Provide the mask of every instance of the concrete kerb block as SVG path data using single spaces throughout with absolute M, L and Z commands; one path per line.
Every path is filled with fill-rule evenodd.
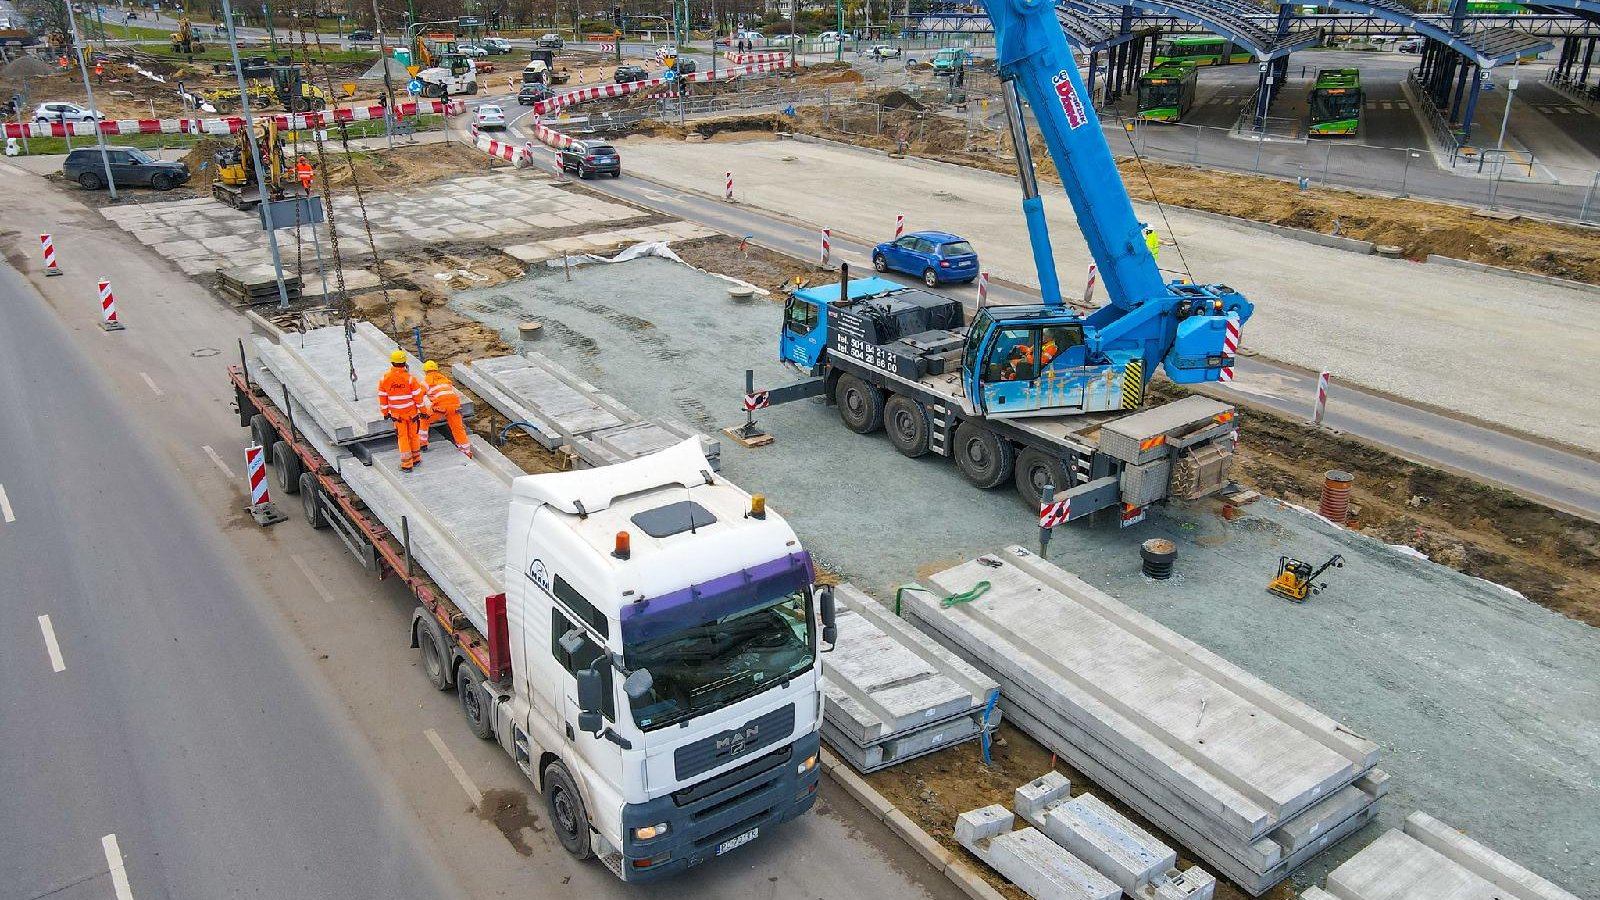
M 1013 807 L 1018 815 L 1031 824 L 1038 826 L 1042 820 L 1042 816 L 1047 808 L 1070 799 L 1071 784 L 1069 778 L 1058 772 L 1052 771 L 1016 789 L 1014 794 Z
M 955 856 L 930 834 L 919 826 L 903 812 L 897 809 L 892 809 L 884 818 L 885 823 L 931 864 L 937 869 L 944 870 L 953 860 Z
M 982 842 L 987 842 L 998 836 L 1009 833 L 1012 829 L 1014 818 L 1012 813 L 999 804 L 995 804 L 962 813 L 958 816 L 955 827 L 955 836 L 958 843 L 977 853 L 975 847 Z
M 869 785 L 845 764 L 830 752 L 824 750 L 822 760 L 825 773 L 829 775 L 877 819 L 884 820 L 896 810 L 893 804 Z
M 972 900 L 1006 900 L 1005 896 L 987 882 L 980 873 L 960 861 L 953 861 L 944 869 L 944 874 Z
M 1165 878 L 1166 872 L 1175 871 L 1177 859 L 1175 851 L 1092 795 L 1085 794 L 1066 803 L 1058 804 L 1045 812 L 1041 831 L 1113 881 L 1126 893 L 1133 894 L 1142 886 Z
M 1434 254 L 1430 254 L 1426 259 L 1426 263 L 1487 273 L 1531 282 L 1556 286 L 1584 292 L 1600 296 L 1600 286 L 1556 277 L 1524 272 L 1507 268 Z

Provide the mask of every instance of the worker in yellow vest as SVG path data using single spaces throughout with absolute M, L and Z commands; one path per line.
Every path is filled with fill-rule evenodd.
M 449 379 L 440 371 L 437 362 L 428 359 L 423 365 L 424 376 L 432 412 L 420 434 L 421 450 L 427 450 L 430 428 L 442 421 L 447 422 L 454 443 L 457 449 L 470 458 L 473 454 L 468 435 L 460 411 L 462 401 L 460 396 Z
M 1154 260 L 1158 262 L 1161 242 L 1159 236 L 1152 227 L 1147 224 L 1143 224 L 1143 236 L 1147 247 L 1151 253 Z

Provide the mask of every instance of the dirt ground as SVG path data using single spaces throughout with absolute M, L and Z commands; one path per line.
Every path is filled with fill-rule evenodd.
M 1243 417 L 1240 455 L 1233 473 L 1235 479 L 1265 495 L 1315 509 L 1326 471 L 1339 468 L 1356 476 L 1351 500 L 1357 511 L 1353 527 L 1387 543 L 1411 546 L 1441 565 L 1515 589 L 1533 602 L 1578 621 L 1600 627 L 1600 524 L 1560 512 L 1495 487 L 1405 460 L 1368 445 L 1262 411 L 1248 410 Z M 1152 387 L 1153 398 L 1176 399 L 1180 390 L 1163 382 Z
M 774 296 L 780 299 L 783 291 L 805 286 L 817 280 L 832 281 L 830 273 L 818 273 L 814 266 L 806 266 L 791 257 L 749 244 L 742 249 L 739 239 L 719 235 L 673 245 L 673 250 L 687 263 L 703 270 L 733 277 L 773 292 Z
M 1330 189 L 1299 190 L 1295 184 L 1275 179 L 1123 158 L 1118 162 L 1131 197 L 1140 200 L 1159 198 L 1160 202 L 1330 234 L 1337 216 L 1343 236 L 1400 247 L 1405 258 L 1421 261 L 1434 254 L 1600 285 L 1600 229 L 1557 224 L 1522 217 L 1490 218 L 1464 207 L 1411 199 L 1388 198 Z M 691 131 L 714 140 L 747 140 L 782 131 L 796 131 L 887 151 L 896 149 L 891 127 L 881 136 L 846 134 L 824 124 L 822 110 L 808 106 L 792 118 L 777 114 L 742 115 L 696 122 L 686 128 L 646 122 L 636 132 L 661 137 L 681 137 Z M 889 90 L 874 99 L 892 107 L 903 97 L 898 115 L 911 125 L 910 154 L 1011 175 L 1015 169 L 995 155 L 992 136 L 968 132 L 962 127 L 916 127 L 917 120 L 929 117 L 913 99 Z M 1041 179 L 1059 181 L 1042 143 L 1032 148 Z

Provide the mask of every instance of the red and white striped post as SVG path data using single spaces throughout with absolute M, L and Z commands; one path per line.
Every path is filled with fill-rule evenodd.
M 98 292 L 102 313 L 102 320 L 100 324 L 103 330 L 110 331 L 121 330 L 125 327 L 118 321 L 114 298 L 109 281 L 101 279 L 98 283 Z
M 1084 305 L 1089 305 L 1093 303 L 1093 297 L 1098 277 L 1097 264 L 1091 263 L 1088 268 L 1087 282 L 1083 298 Z
M 1226 364 L 1221 370 L 1218 381 L 1222 383 L 1232 382 L 1234 376 L 1233 359 L 1236 355 L 1240 340 L 1240 325 L 1237 316 L 1231 314 L 1227 317 L 1227 321 L 1223 349 L 1223 355 L 1226 359 Z
M 45 267 L 47 276 L 58 276 L 62 274 L 56 256 L 52 235 L 48 234 L 40 234 L 39 237 L 41 242 Z
M 985 271 L 980 273 L 978 280 L 977 305 L 981 307 L 986 303 L 989 285 L 989 273 Z
M 904 229 L 904 214 L 899 214 L 896 218 L 895 239 L 898 240 L 903 235 Z
M 821 233 L 820 266 L 827 269 L 830 265 L 831 251 L 831 230 L 824 228 Z
M 258 445 L 252 445 L 246 448 L 246 470 L 250 493 L 250 506 L 256 507 L 270 502 L 269 489 L 263 448 Z
M 1329 372 L 1325 371 L 1319 373 L 1312 419 L 1312 424 L 1321 425 L 1324 417 L 1328 388 L 1331 376 Z
M 731 172 L 725 172 L 725 183 L 724 200 L 730 202 L 734 200 L 733 183 L 733 176 Z

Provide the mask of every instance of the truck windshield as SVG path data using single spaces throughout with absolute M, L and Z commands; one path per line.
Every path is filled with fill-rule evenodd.
M 642 731 L 649 731 L 719 708 L 809 669 L 814 660 L 809 593 L 799 589 L 780 597 L 626 647 L 626 666 L 631 670 L 648 667 L 653 678 L 652 690 L 631 702 L 635 722 Z

